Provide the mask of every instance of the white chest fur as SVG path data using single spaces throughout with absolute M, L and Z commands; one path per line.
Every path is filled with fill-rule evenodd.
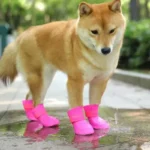
M 114 51 L 108 55 L 103 55 L 92 51 L 92 53 L 88 51 L 84 51 L 84 48 L 82 52 L 84 58 L 79 61 L 79 68 L 81 69 L 85 83 L 92 81 L 95 77 L 97 77 L 102 80 L 107 79 L 110 77 L 116 68 L 118 63 L 119 55 L 119 53 L 115 53 L 115 51 Z
M 81 69 L 83 74 L 83 78 L 86 84 L 87 83 L 91 81 L 96 77 L 97 77 L 101 80 L 103 80 L 109 78 L 109 76 L 113 73 L 114 69 L 113 67 L 110 69 L 105 70 L 93 67 L 92 65 L 85 63 L 87 62 L 81 61 L 80 64 L 80 69 Z

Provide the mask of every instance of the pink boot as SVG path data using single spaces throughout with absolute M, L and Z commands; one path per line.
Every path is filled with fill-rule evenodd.
M 98 116 L 98 112 L 99 106 L 98 104 L 94 104 L 90 105 L 84 106 L 85 113 L 88 118 L 89 122 L 92 126 L 94 129 L 105 129 L 109 128 L 109 124 L 103 119 Z
M 59 120 L 54 117 L 48 115 L 43 105 L 44 104 L 39 104 L 39 105 L 35 107 L 32 111 L 35 117 L 36 119 L 37 117 L 37 119 L 42 125 L 46 127 L 50 127 L 59 125 Z
M 83 112 L 83 107 L 77 107 L 75 108 L 74 108 L 68 111 L 68 115 L 71 123 L 72 123 L 74 130 L 75 134 L 82 135 L 86 135 L 93 134 L 94 132 L 94 131 L 91 125 L 85 120 Z
M 23 105 L 27 118 L 32 121 L 38 120 L 34 117 L 34 113 L 33 115 L 32 111 L 34 107 L 33 102 L 32 100 L 25 100 L 23 101 Z

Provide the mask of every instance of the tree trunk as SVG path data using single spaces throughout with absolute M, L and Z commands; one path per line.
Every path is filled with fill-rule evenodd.
M 1 3 L 0 5 L 0 22 L 4 21 L 4 16 L 3 18 L 4 14 L 3 13 Z
M 150 12 L 148 4 L 149 4 L 149 0 L 145 0 L 145 8 L 144 6 L 145 12 L 145 16 L 146 18 L 150 18 Z
M 141 17 L 140 14 L 140 5 L 139 0 L 130 0 L 130 19 L 135 21 L 139 21 Z
M 34 25 L 36 25 L 36 12 L 35 8 L 36 0 L 32 0 L 31 10 L 32 16 L 31 24 Z

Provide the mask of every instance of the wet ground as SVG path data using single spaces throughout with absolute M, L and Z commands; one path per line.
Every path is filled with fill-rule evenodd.
M 50 114 L 58 117 L 61 121 L 60 127 L 48 128 L 44 128 L 36 132 L 35 133 L 31 127 L 32 122 L 28 122 L 26 119 L 23 111 L 10 111 L 6 113 L 4 118 L 1 117 L 5 114 L 2 113 L 1 112 L 0 133 L 0 150 L 30 150 L 28 149 L 35 150 L 150 150 L 150 115 L 149 110 L 119 110 L 103 107 L 100 111 L 101 116 L 109 122 L 111 126 L 110 130 L 95 130 L 95 133 L 93 135 L 85 136 L 74 135 L 72 127 L 68 119 L 66 114 L 66 110 L 49 111 Z
M 102 102 L 100 106 L 100 116 L 107 120 L 110 124 L 111 127 L 109 131 L 95 130 L 95 134 L 88 136 L 80 136 L 74 135 L 72 127 L 68 120 L 67 113 L 68 106 L 66 86 L 66 77 L 63 73 L 58 72 L 51 87 L 49 89 L 46 97 L 44 101 L 44 104 L 51 115 L 58 117 L 61 121 L 60 127 L 50 128 L 44 128 L 36 132 L 32 127 L 35 122 L 28 122 L 23 111 L 23 109 L 21 101 L 25 96 L 28 90 L 26 85 L 20 76 L 18 77 L 12 85 L 6 88 L 0 83 L 0 150 L 150 150 L 150 90 L 139 87 L 118 81 L 110 80 L 109 84 L 103 97 Z M 86 86 L 84 92 L 84 104 L 88 104 L 88 86 Z

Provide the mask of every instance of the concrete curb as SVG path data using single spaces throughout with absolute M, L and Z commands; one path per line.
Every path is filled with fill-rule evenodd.
M 118 69 L 117 69 L 114 74 L 113 77 L 113 79 L 122 81 L 128 83 L 138 86 L 139 86 L 143 88 L 150 89 L 150 75 L 141 73 L 138 73 L 130 71 L 126 71 Z

